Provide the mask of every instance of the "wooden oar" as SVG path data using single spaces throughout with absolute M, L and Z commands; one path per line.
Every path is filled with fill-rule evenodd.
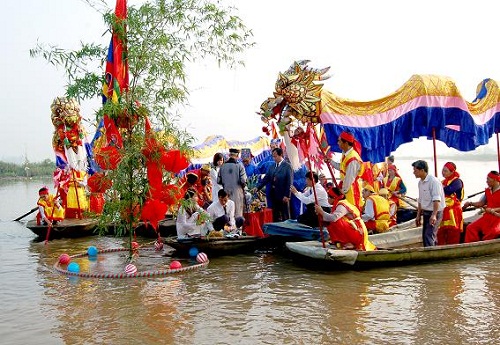
M 480 194 L 484 193 L 485 192 L 484 190 L 479 192 L 478 192 L 470 195 L 466 197 L 463 201 L 471 198 Z
M 418 205 L 417 205 L 407 199 L 411 199 L 405 196 L 402 196 L 396 195 L 397 198 L 403 201 L 414 208 L 418 210 Z
M 14 221 L 18 221 L 34 212 L 37 210 L 38 210 L 38 206 L 36 207 L 35 207 L 28 212 L 13 220 Z

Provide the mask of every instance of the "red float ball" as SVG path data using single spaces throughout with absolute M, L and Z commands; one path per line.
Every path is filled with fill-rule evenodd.
M 59 263 L 63 265 L 67 265 L 71 260 L 70 256 L 68 254 L 64 253 L 59 256 Z
M 182 264 L 179 261 L 175 260 L 171 262 L 169 267 L 171 268 L 169 269 L 178 269 L 182 268 Z

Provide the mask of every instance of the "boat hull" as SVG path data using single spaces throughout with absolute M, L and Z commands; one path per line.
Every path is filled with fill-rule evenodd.
M 208 239 L 204 238 L 195 238 L 178 240 L 177 238 L 167 238 L 165 241 L 166 244 L 172 247 L 176 250 L 176 255 L 189 256 L 189 252 L 191 248 L 196 247 L 199 252 L 203 252 L 211 257 L 215 256 L 230 255 L 245 253 L 252 251 L 258 248 L 264 239 L 253 236 L 242 236 L 238 238 L 212 238 Z
M 500 239 L 470 243 L 427 247 L 421 247 L 421 228 L 416 228 L 401 231 L 370 236 L 370 240 L 380 249 L 373 251 L 340 250 L 328 245 L 324 249 L 322 244 L 316 241 L 302 242 L 287 242 L 286 246 L 296 260 L 308 264 L 312 264 L 322 269 L 359 269 L 416 264 L 492 255 L 500 253 Z
M 59 222 L 50 229 L 49 240 L 65 238 L 76 238 L 97 235 L 96 231 L 98 222 L 98 219 L 65 219 Z M 37 225 L 36 220 L 31 220 L 27 222 L 26 227 L 32 231 L 41 240 L 45 240 L 47 237 L 47 233 L 49 230 L 49 226 L 45 225 Z

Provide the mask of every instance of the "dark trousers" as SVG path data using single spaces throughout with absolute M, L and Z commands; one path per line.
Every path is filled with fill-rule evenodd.
M 274 222 L 278 222 L 286 220 L 290 218 L 289 206 L 287 203 L 283 202 L 283 199 L 273 198 L 272 204 L 273 204 L 272 210 L 273 214 L 273 220 Z
M 225 225 L 229 225 L 230 218 L 226 215 L 222 215 L 214 220 L 213 224 L 214 230 L 223 230 Z M 244 222 L 244 218 L 242 217 L 235 217 L 235 224 L 237 228 L 239 228 L 243 226 Z
M 306 205 L 306 209 L 297 219 L 298 222 L 312 227 L 319 227 L 318 215 L 316 215 L 314 207 L 315 207 L 315 203 L 311 203 Z M 322 207 L 322 208 L 325 212 L 330 213 L 332 208 L 328 207 Z
M 442 218 L 442 211 L 439 211 L 436 216 L 437 220 L 434 226 L 431 226 L 429 221 L 433 211 L 423 211 L 422 236 L 423 243 L 424 247 L 437 245 L 437 231 L 441 222 Z

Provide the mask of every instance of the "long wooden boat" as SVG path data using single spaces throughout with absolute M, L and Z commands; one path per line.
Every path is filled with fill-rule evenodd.
M 49 240 L 65 238 L 76 238 L 97 235 L 95 231 L 97 227 L 98 219 L 88 218 L 83 219 L 65 219 L 59 222 L 50 229 Z M 45 240 L 49 229 L 49 225 L 38 225 L 35 219 L 27 221 L 26 227 L 32 231 L 41 240 Z
M 182 256 L 189 256 L 190 249 L 194 247 L 200 252 L 204 252 L 209 256 L 218 256 L 245 253 L 252 251 L 258 248 L 265 239 L 254 236 L 242 236 L 233 238 L 223 237 L 216 237 L 206 238 L 206 237 L 182 239 L 177 239 L 176 237 L 166 238 L 164 243 L 172 247 L 176 250 L 175 254 Z
M 422 247 L 422 230 L 420 226 L 411 229 L 389 232 L 370 236 L 370 240 L 377 246 L 378 250 L 369 251 L 342 250 L 328 244 L 324 249 L 321 242 L 316 241 L 298 242 L 287 242 L 286 247 L 298 261 L 307 264 L 323 269 L 364 269 L 368 268 L 414 264 L 491 255 L 500 253 L 500 239 L 461 244 L 426 247 Z
M 277 245 L 282 244 L 283 246 L 286 242 L 315 241 L 322 241 L 321 233 L 319 228 L 311 227 L 300 223 L 295 220 L 285 220 L 287 221 L 279 222 L 267 223 L 263 225 L 263 233 L 268 236 L 268 242 Z M 390 231 L 406 229 L 414 227 L 415 223 L 414 219 L 411 219 L 403 223 L 398 224 L 390 229 Z M 329 236 L 328 231 L 324 227 L 323 232 L 323 239 L 328 242 Z

